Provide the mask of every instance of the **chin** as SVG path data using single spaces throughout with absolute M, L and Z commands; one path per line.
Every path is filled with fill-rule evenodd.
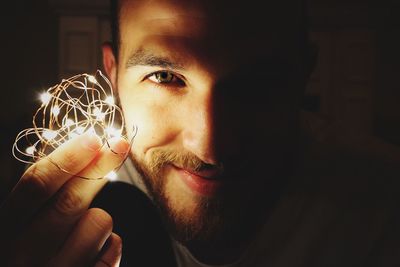
M 180 180 L 178 176 L 170 174 L 164 177 L 166 182 L 164 187 L 155 199 L 156 203 L 159 208 L 166 226 L 172 236 L 178 241 L 182 243 L 194 242 L 196 241 L 209 242 L 216 239 L 224 226 L 222 225 L 227 221 L 223 218 L 222 205 L 222 196 L 215 195 L 211 197 L 202 196 L 192 191 L 184 184 Z
M 249 196 L 250 192 L 242 192 L 239 197 L 239 193 L 227 193 L 221 192 L 211 197 L 206 197 L 191 191 L 174 176 L 165 176 L 165 188 L 155 199 L 156 204 L 159 208 L 162 217 L 166 227 L 173 238 L 183 244 L 190 246 L 202 246 L 213 247 L 229 245 L 241 243 L 250 239 L 263 223 L 265 218 L 266 212 L 259 212 L 265 210 L 265 207 L 260 206 L 260 201 L 253 199 Z
M 154 203 L 158 209 L 165 226 L 173 238 L 186 245 L 207 246 L 219 246 L 239 244 L 250 239 L 264 223 L 274 196 L 270 192 L 277 192 L 275 186 L 260 186 L 249 183 L 247 180 L 241 179 L 244 183 L 233 184 L 226 186 L 210 195 L 205 195 L 191 189 L 181 178 L 178 173 L 168 166 L 163 167 L 160 172 L 156 173 L 146 172 L 142 165 L 138 165 L 137 169 L 141 171 L 145 183 Z

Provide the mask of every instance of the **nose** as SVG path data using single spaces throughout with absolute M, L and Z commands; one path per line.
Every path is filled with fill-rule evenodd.
M 181 114 L 184 121 L 183 129 L 182 131 L 183 145 L 186 150 L 194 154 L 206 163 L 216 165 L 218 162 L 218 158 L 216 144 L 216 138 L 214 112 L 213 94 L 210 89 L 208 92 L 203 92 L 195 96 L 192 96 L 187 108 L 186 107 L 187 114 Z
M 181 127 L 183 148 L 194 154 L 206 163 L 214 165 L 231 165 L 230 162 L 236 162 L 235 160 L 239 158 L 243 147 L 243 131 L 241 127 L 243 119 L 242 111 L 239 105 L 234 101 L 229 96 L 235 88 L 233 85 L 223 86 L 216 78 L 213 82 L 205 83 L 203 90 L 196 90 L 197 93 L 190 96 L 190 100 L 186 102 L 185 113 L 179 115 L 181 119 L 184 123 Z M 235 99 L 239 97 L 232 97 Z

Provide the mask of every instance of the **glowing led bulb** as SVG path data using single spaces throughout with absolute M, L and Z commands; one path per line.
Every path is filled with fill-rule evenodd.
M 102 111 L 98 108 L 95 108 L 93 111 L 93 115 L 95 115 L 97 120 L 104 120 L 105 116 L 105 113 L 101 112 Z
M 68 137 L 71 139 L 83 134 L 85 131 L 85 127 L 79 126 L 77 127 L 72 131 L 69 131 L 68 133 Z M 90 129 L 89 130 L 90 132 Z
M 58 116 L 60 113 L 60 108 L 58 106 L 54 106 L 52 109 L 52 112 L 54 116 Z
M 26 148 L 26 153 L 30 155 L 33 155 L 36 150 L 37 149 L 33 146 L 29 146 L 31 147 Z
M 49 141 L 53 140 L 57 135 L 57 132 L 49 129 L 46 129 L 42 134 L 43 138 L 44 138 Z
M 118 130 L 112 127 L 107 127 L 105 130 L 106 134 L 111 137 L 121 137 L 121 130 Z
M 87 131 L 88 133 L 93 134 L 97 134 L 95 128 L 94 127 L 90 127 Z
M 70 127 L 74 125 L 75 124 L 73 120 L 72 119 L 68 119 L 64 122 L 64 126 L 66 127 Z
M 80 135 L 78 135 L 78 134 L 73 132 L 69 132 L 68 135 L 69 138 L 72 139 Z
M 85 128 L 81 126 L 78 126 L 75 131 L 76 131 L 77 134 L 83 134 L 85 130 Z
M 49 92 L 45 92 L 41 94 L 40 97 L 42 104 L 47 105 L 50 101 L 52 97 L 52 96 Z
M 117 178 L 117 173 L 114 171 L 112 171 L 108 173 L 105 177 L 106 178 L 110 181 L 115 181 Z
M 95 77 L 91 75 L 88 75 L 88 80 L 92 83 L 97 83 L 97 81 Z
M 12 151 L 15 158 L 20 161 L 25 163 L 32 164 L 45 157 L 57 149 L 68 140 L 86 134 L 92 134 L 97 136 L 105 149 L 109 149 L 115 153 L 118 153 L 112 150 L 111 144 L 113 138 L 122 138 L 132 144 L 133 139 L 136 135 L 137 128 L 133 127 L 133 136 L 130 141 L 127 136 L 123 135 L 125 126 L 125 122 L 121 108 L 116 103 L 118 98 L 114 98 L 111 83 L 99 70 L 95 74 L 91 75 L 85 74 L 76 75 L 67 79 L 63 79 L 60 83 L 39 94 L 37 99 L 42 102 L 33 117 L 33 127 L 25 129 L 18 134 L 15 140 Z M 105 176 L 99 177 L 80 177 L 89 180 L 97 180 L 105 178 L 112 181 L 117 179 L 117 169 L 122 166 L 124 160 L 129 156 L 125 153 L 119 166 Z M 55 163 L 59 170 L 74 176 L 76 172 L 71 172 L 67 169 L 62 169 Z
M 105 100 L 104 102 L 108 104 L 109 105 L 114 105 L 115 101 L 113 97 L 112 96 L 108 96 Z

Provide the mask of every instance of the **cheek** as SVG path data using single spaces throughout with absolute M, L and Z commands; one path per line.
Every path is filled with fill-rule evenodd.
M 120 99 L 126 122 L 126 126 L 131 139 L 132 137 L 132 129 L 137 126 L 137 134 L 134 140 L 132 151 L 138 157 L 143 158 L 148 150 L 154 147 L 164 146 L 172 142 L 179 133 L 173 109 L 162 100 L 149 93 L 142 93 L 132 90 L 129 92 L 120 91 Z

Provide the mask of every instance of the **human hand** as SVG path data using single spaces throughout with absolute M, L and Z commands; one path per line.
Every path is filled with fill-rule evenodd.
M 112 151 L 106 146 L 102 147 L 100 139 L 93 134 L 87 133 L 65 143 L 49 155 L 33 165 L 25 172 L 12 192 L 0 208 L 0 228 L 1 234 L 0 255 L 1 265 L 14 266 L 118 266 L 121 255 L 121 239 L 112 230 L 112 217 L 103 210 L 95 208 L 88 209 L 94 197 L 106 183 L 106 179 L 96 180 L 85 180 L 70 174 L 64 171 L 84 177 L 103 177 L 120 164 L 124 158 L 125 154 L 130 148 L 129 143 L 122 139 L 110 141 Z

